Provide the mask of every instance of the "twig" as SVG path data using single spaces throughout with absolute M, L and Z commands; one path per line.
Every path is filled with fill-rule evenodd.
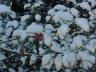
M 2 48 L 0 48 L 0 50 L 5 51 L 3 52 L 8 52 L 14 54 L 25 56 L 31 56 L 31 53 L 26 53 L 28 52 L 21 53 L 14 51 Z

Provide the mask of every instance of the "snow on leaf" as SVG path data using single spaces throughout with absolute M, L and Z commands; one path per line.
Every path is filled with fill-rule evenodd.
M 61 24 L 65 21 L 72 21 L 73 19 L 73 17 L 71 13 L 67 11 L 66 12 L 60 11 L 58 11 L 53 18 L 56 23 L 60 22 Z
M 0 13 L 11 13 L 11 9 L 7 6 L 2 4 L 0 4 Z
M 62 58 L 63 58 L 62 55 L 58 54 L 58 55 L 55 59 L 54 61 L 57 72 L 58 71 L 62 68 L 63 63 Z
M 45 54 L 44 56 L 43 54 L 42 62 L 42 66 L 49 64 L 49 63 L 52 58 L 52 54 Z
M 76 61 L 76 54 L 72 52 L 65 52 L 63 58 L 63 65 L 66 67 L 73 67 L 75 65 Z
M 31 33 L 42 33 L 43 31 L 43 26 L 35 23 L 32 23 L 32 24 L 28 26 L 26 32 Z
M 64 39 L 64 36 L 68 33 L 69 29 L 69 26 L 66 24 L 62 24 L 58 29 L 57 34 L 59 35 L 60 39 Z
M 60 44 L 56 43 L 58 42 L 53 41 L 52 43 L 51 50 L 57 52 L 62 53 L 62 49 L 60 48 Z
M 31 17 L 29 16 L 31 15 L 27 14 L 21 17 L 21 21 L 24 22 L 29 18 Z
M 43 68 L 45 68 L 50 69 L 52 66 L 53 62 L 52 58 L 53 54 L 45 54 L 44 56 L 43 54 L 42 63 Z
M 16 20 L 12 20 L 14 21 L 8 21 L 8 22 L 6 26 L 6 28 L 10 27 L 13 26 L 11 27 L 17 28 L 19 24 L 20 23 Z
M 52 43 L 52 39 L 51 32 L 50 30 L 45 30 L 44 37 L 44 44 L 49 47 L 50 47 Z
M 41 19 L 41 15 L 37 14 L 35 16 L 36 21 L 40 21 Z
M 35 54 L 32 54 L 30 58 L 30 65 L 35 63 L 35 62 L 37 58 Z
M 9 68 L 9 72 L 16 72 L 13 68 Z
M 75 21 L 77 25 L 81 27 L 84 31 L 89 32 L 89 27 L 88 20 L 84 18 L 76 18 Z
M 74 49 L 78 48 L 81 48 L 83 44 L 83 41 L 81 40 L 83 40 L 81 35 L 79 35 L 75 37 L 74 36 L 73 41 L 71 45 L 71 48 L 76 48 Z
M 25 64 L 27 57 L 28 56 L 23 56 L 25 57 L 21 57 L 21 59 L 19 59 L 23 62 L 23 66 Z
M 5 55 L 4 55 L 0 53 L 0 61 L 6 59 Z

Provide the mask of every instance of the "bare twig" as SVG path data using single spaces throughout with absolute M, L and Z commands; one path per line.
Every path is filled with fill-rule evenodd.
M 27 53 L 27 52 L 22 53 L 14 51 L 8 49 L 0 48 L 0 50 L 5 51 L 3 52 L 8 52 L 13 54 L 25 56 L 31 56 L 31 53 Z

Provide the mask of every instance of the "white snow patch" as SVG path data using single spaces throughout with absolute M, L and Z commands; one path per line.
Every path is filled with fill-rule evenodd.
M 13 68 L 9 68 L 9 72 L 16 72 Z
M 71 45 L 71 48 L 73 49 L 76 48 L 74 49 L 78 48 L 81 48 L 83 45 L 83 41 L 81 40 L 83 40 L 81 35 L 79 35 L 75 37 L 74 36 L 73 41 Z
M 25 57 L 21 57 L 21 59 L 19 59 L 23 62 L 23 66 L 25 64 L 27 57 L 28 56 L 23 56 Z
M 65 52 L 63 58 L 63 65 L 66 67 L 73 67 L 76 63 L 76 54 L 72 52 Z
M 40 14 L 36 14 L 35 17 L 36 21 L 40 21 L 41 19 L 41 15 Z
M 24 9 L 25 9 L 31 6 L 31 5 L 32 4 L 28 3 L 24 5 Z
M 88 0 L 91 4 L 91 5 L 93 8 L 96 4 L 96 0 Z
M 23 40 L 27 37 L 26 31 L 22 30 L 15 30 L 12 35 L 14 37 L 21 37 L 22 41 Z
M 28 14 L 27 14 L 23 16 L 22 15 L 21 20 L 22 22 L 26 21 L 29 17 L 30 19 L 30 15 Z
M 89 27 L 88 20 L 84 18 L 76 18 L 75 21 L 77 25 L 81 27 L 84 31 L 89 32 Z
M 6 34 L 5 35 L 9 37 L 11 34 L 13 30 L 13 28 L 11 26 L 10 28 L 6 29 Z
M 52 42 L 52 38 L 51 31 L 49 30 L 45 30 L 44 37 L 44 44 L 49 47 L 51 46 Z
M 57 72 L 58 71 L 62 68 L 63 62 L 63 58 L 61 54 L 57 54 L 59 55 L 56 57 L 54 61 Z
M 71 13 L 67 11 L 66 12 L 60 11 L 58 11 L 53 18 L 56 23 L 60 22 L 61 24 L 65 21 L 72 21 L 73 19 L 73 17 Z
M 4 55 L 0 53 L 0 61 L 6 59 L 5 55 Z
M 94 65 L 95 61 L 95 56 L 94 56 L 90 54 L 86 51 L 79 51 L 78 53 L 78 57 L 81 61 L 82 59 L 82 64 L 83 68 L 87 69 L 92 66 L 93 63 Z
M 90 41 L 85 47 L 90 51 L 93 53 L 95 53 L 96 47 L 96 39 L 92 39 L 94 40 L 90 40 Z
M 58 42 L 52 41 L 52 43 L 51 50 L 57 52 L 62 53 L 62 49 L 60 48 L 60 44 L 56 43 Z
M 43 26 L 39 24 L 33 23 L 32 24 L 28 26 L 26 32 L 29 33 L 42 33 L 43 31 Z
M 91 11 L 91 6 L 87 3 L 89 2 L 84 2 L 77 4 L 81 6 L 80 7 L 84 8 L 82 9 L 88 9 L 86 10 Z
M 63 5 L 57 4 L 59 5 L 57 5 L 52 9 L 48 11 L 48 14 L 53 16 L 54 15 L 59 11 L 63 11 L 68 10 L 66 9 L 68 8 Z
M 79 11 L 77 9 L 73 8 L 70 9 L 72 10 L 70 10 L 73 15 L 73 16 L 78 17 L 79 15 Z
M 46 52 L 45 51 L 44 49 L 40 47 L 39 50 L 39 54 L 42 55 Z
M 35 63 L 35 62 L 37 58 L 35 54 L 32 54 L 30 58 L 30 65 Z
M 11 9 L 7 6 L 2 4 L 0 4 L 0 13 L 11 13 Z
M 61 39 L 64 39 L 65 35 L 67 34 L 69 30 L 69 26 L 67 24 L 63 24 L 58 28 L 57 33 Z
M 82 61 L 88 61 L 93 64 L 94 62 L 95 64 L 95 56 L 94 56 L 90 54 L 86 51 L 79 51 L 78 54 L 79 59 L 82 59 Z
M 8 24 L 7 22 L 6 28 L 11 27 L 11 26 L 15 28 L 17 28 L 19 24 L 20 23 L 16 20 L 12 21 L 8 21 Z
M 46 16 L 46 22 L 47 22 L 51 20 L 51 16 Z
M 53 62 L 52 59 L 53 54 L 45 54 L 47 55 L 43 55 L 42 62 L 43 69 L 44 68 L 50 69 L 52 65 Z
M 68 9 L 63 5 L 58 4 L 58 6 L 57 4 L 54 8 L 54 10 L 60 10 L 58 11 L 62 10 L 63 11 Z
M 54 27 L 50 24 L 46 24 L 45 26 L 45 30 L 49 30 L 54 31 Z

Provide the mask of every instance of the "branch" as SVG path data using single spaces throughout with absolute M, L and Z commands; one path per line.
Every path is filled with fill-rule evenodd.
M 25 56 L 31 56 L 31 53 L 26 53 L 28 52 L 21 53 L 14 51 L 2 48 L 0 48 L 1 51 L 2 49 L 2 51 L 14 54 Z

